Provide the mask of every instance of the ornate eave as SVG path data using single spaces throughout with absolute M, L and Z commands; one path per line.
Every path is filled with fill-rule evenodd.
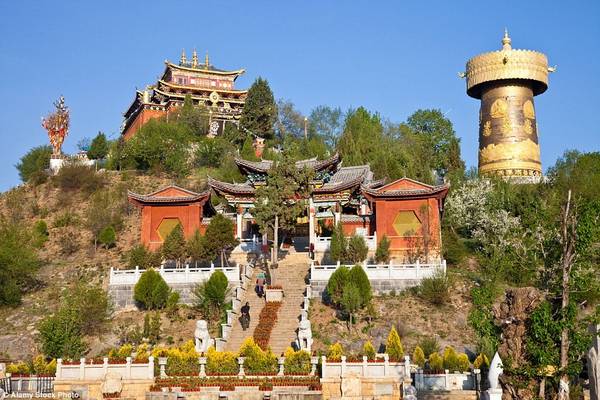
M 225 76 L 234 76 L 234 80 L 241 75 L 245 73 L 245 69 L 241 69 L 230 71 L 221 70 L 214 68 L 211 64 L 207 69 L 205 64 L 200 64 L 196 67 L 186 66 L 175 64 L 165 59 L 165 64 L 166 66 L 165 71 L 162 76 L 164 77 L 169 70 L 169 69 L 182 70 L 180 71 L 203 73 Z
M 205 202 L 208 198 L 210 194 L 210 191 L 206 191 L 198 193 L 185 189 L 175 185 L 171 185 L 145 195 L 136 193 L 131 191 L 127 191 L 128 198 L 131 202 L 139 206 L 151 205 L 178 204 L 186 204 L 200 202 Z M 182 193 L 179 195 L 160 195 L 169 190 L 174 190 Z
M 381 199 L 418 198 L 427 198 L 429 197 L 444 198 L 449 190 L 449 184 L 433 186 L 424 184 L 407 178 L 403 178 L 416 183 L 422 186 L 422 188 L 398 189 L 385 190 L 385 186 L 378 188 L 370 188 L 364 185 L 360 187 L 363 195 L 370 199 L 376 198 Z
M 181 93 L 166 91 L 158 89 L 154 89 L 155 92 L 168 98 L 185 99 L 187 93 Z M 209 94 L 212 92 L 211 90 L 199 88 L 199 89 L 208 93 L 205 95 L 201 95 L 189 94 L 193 100 L 210 100 Z M 222 98 L 219 100 L 230 103 L 244 104 L 245 99 L 232 98 Z
M 160 79 L 158 83 L 169 87 L 178 90 L 198 91 L 211 93 L 213 92 L 231 94 L 243 96 L 241 95 L 247 95 L 248 91 L 246 90 L 236 90 L 208 87 L 197 86 L 183 85 L 179 85 L 172 82 L 167 81 Z
M 255 196 L 256 190 L 253 186 L 246 184 L 230 183 L 219 181 L 214 179 L 209 176 L 207 182 L 210 187 L 216 191 L 221 193 L 234 195 Z
M 247 173 L 267 173 L 273 164 L 272 160 L 251 161 L 240 158 L 235 158 L 235 162 L 241 170 Z M 339 154 L 335 153 L 334 155 L 324 160 L 318 160 L 314 158 L 304 160 L 300 160 L 295 162 L 296 167 L 300 169 L 305 167 L 316 171 L 320 171 L 326 168 L 339 163 L 340 159 Z

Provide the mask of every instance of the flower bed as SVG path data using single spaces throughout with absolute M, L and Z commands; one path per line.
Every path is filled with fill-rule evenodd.
M 159 392 L 165 389 L 179 388 L 185 392 L 190 392 L 199 391 L 203 388 L 210 387 L 218 387 L 222 391 L 233 391 L 237 387 L 257 387 L 261 390 L 265 391 L 269 391 L 276 387 L 308 387 L 309 390 L 321 390 L 321 386 L 319 377 L 290 377 L 286 376 L 268 377 L 241 377 L 231 376 L 229 377 L 208 377 L 204 378 L 196 377 L 174 377 L 157 379 L 155 384 L 151 387 L 150 391 Z
M 278 311 L 281 306 L 281 302 L 267 302 L 259 314 L 259 320 L 253 335 L 255 342 L 264 350 L 267 348 L 273 327 L 277 321 L 277 315 Z
M 283 289 L 282 285 L 281 285 L 275 284 L 277 285 L 267 285 L 267 289 Z

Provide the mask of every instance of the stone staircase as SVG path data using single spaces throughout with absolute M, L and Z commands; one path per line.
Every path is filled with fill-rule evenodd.
M 302 305 L 304 298 L 304 291 L 306 287 L 305 278 L 309 271 L 310 261 L 307 252 L 297 252 L 292 246 L 286 255 L 279 263 L 277 268 L 271 271 L 274 284 L 282 286 L 284 291 L 284 299 L 278 314 L 278 319 L 272 331 L 269 344 L 273 352 L 278 355 L 295 342 L 299 319 L 302 311 Z M 250 306 L 250 313 L 251 319 L 249 329 L 243 331 L 237 314 L 234 321 L 230 337 L 225 347 L 227 351 L 237 352 L 244 340 L 248 337 L 252 337 L 254 330 L 258 323 L 258 317 L 265 303 L 264 298 L 259 298 L 254 291 L 255 282 L 260 269 L 256 268 L 249 286 L 242 301 L 242 305 L 248 302 Z

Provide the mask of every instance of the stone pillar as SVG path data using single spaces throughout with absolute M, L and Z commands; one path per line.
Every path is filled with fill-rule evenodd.
M 152 356 L 150 356 L 148 360 L 148 379 L 154 379 L 154 357 Z
M 158 360 L 159 362 L 160 378 L 165 378 L 167 377 L 166 370 L 167 361 L 167 357 L 159 357 Z
M 488 375 L 488 379 L 490 387 L 486 392 L 488 400 L 502 400 L 502 390 L 499 384 L 499 377 L 503 371 L 503 364 L 497 351 L 490 364 Z
M 238 357 L 239 371 L 238 376 L 243 376 L 245 375 L 244 366 L 245 357 Z
M 341 356 L 341 377 L 343 378 L 346 374 L 346 356 L 342 355 L 344 356 Z
M 277 376 L 283 376 L 284 374 L 284 367 L 285 357 L 280 357 L 278 358 L 278 362 L 279 368 Z
M 242 220 L 243 222 L 242 216 L 243 210 L 239 207 L 237 208 L 236 221 L 236 238 L 241 240 L 242 238 Z
M 59 379 L 62 377 L 62 358 L 58 358 L 57 361 L 56 372 L 55 376 L 58 380 Z
M 199 376 L 201 377 L 205 377 L 206 376 L 206 372 L 205 368 L 207 361 L 207 357 L 201 356 L 198 359 L 200 366 Z
M 131 357 L 127 357 L 126 360 L 126 374 L 124 378 L 129 379 L 131 379 L 131 369 L 132 359 Z
M 318 362 L 319 359 L 318 356 L 312 356 L 311 359 L 311 367 L 310 376 L 314 376 L 316 373 Z
M 80 358 L 79 378 L 80 380 L 84 380 L 85 378 L 85 358 Z
M 315 207 L 312 198 L 310 198 L 309 201 L 308 211 L 309 221 L 309 249 L 310 247 L 310 243 L 314 245 L 315 241 Z

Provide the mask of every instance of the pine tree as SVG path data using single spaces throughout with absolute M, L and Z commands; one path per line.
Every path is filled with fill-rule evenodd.
M 351 268 L 348 274 L 348 281 L 355 285 L 359 291 L 361 299 L 361 307 L 363 307 L 371 301 L 372 295 L 372 289 L 367 275 L 363 268 L 359 265 L 355 265 L 355 266 Z
M 225 252 L 234 247 L 239 243 L 234 234 L 234 225 L 232 221 L 221 214 L 216 214 L 211 220 L 207 228 L 205 235 L 205 242 L 207 245 L 207 253 L 209 254 L 220 255 L 221 261 L 221 265 L 225 266 Z
M 92 141 L 88 151 L 87 150 L 87 155 L 89 159 L 94 160 L 104 159 L 107 155 L 109 150 L 109 143 L 107 139 L 105 133 L 99 132 L 98 134 Z
M 162 248 L 162 253 L 164 258 L 168 260 L 175 260 L 178 266 L 183 257 L 185 256 L 186 248 L 186 243 L 183 230 L 181 224 L 177 224 L 164 241 Z
M 425 356 L 424 352 L 420 346 L 416 346 L 413 353 L 413 362 L 416 364 L 421 368 L 423 368 L 425 364 Z
M 390 359 L 398 361 L 404 357 L 404 352 L 401 340 L 394 326 L 392 326 L 386 342 L 386 353 L 389 355 Z
M 348 243 L 343 231 L 343 227 L 340 221 L 335 226 L 332 233 L 330 247 L 330 256 L 332 260 L 336 262 L 338 261 L 342 262 L 346 260 L 348 251 Z
M 363 261 L 367 258 L 368 252 L 368 247 L 363 236 L 358 235 L 354 234 L 348 242 L 348 260 L 353 263 L 359 263 Z
M 259 76 L 248 91 L 248 93 L 240 119 L 240 125 L 254 134 L 267 139 L 272 138 L 274 134 L 274 125 L 277 118 L 277 108 L 273 94 L 267 81 Z
M 377 246 L 375 257 L 377 263 L 388 263 L 390 258 L 390 251 L 389 253 L 390 242 L 387 236 L 383 235 Z
M 211 249 L 207 242 L 206 237 L 201 235 L 198 229 L 197 229 L 192 237 L 188 241 L 186 245 L 186 252 L 189 257 L 194 261 L 209 261 L 213 260 L 216 255 L 214 249 L 215 248 Z

